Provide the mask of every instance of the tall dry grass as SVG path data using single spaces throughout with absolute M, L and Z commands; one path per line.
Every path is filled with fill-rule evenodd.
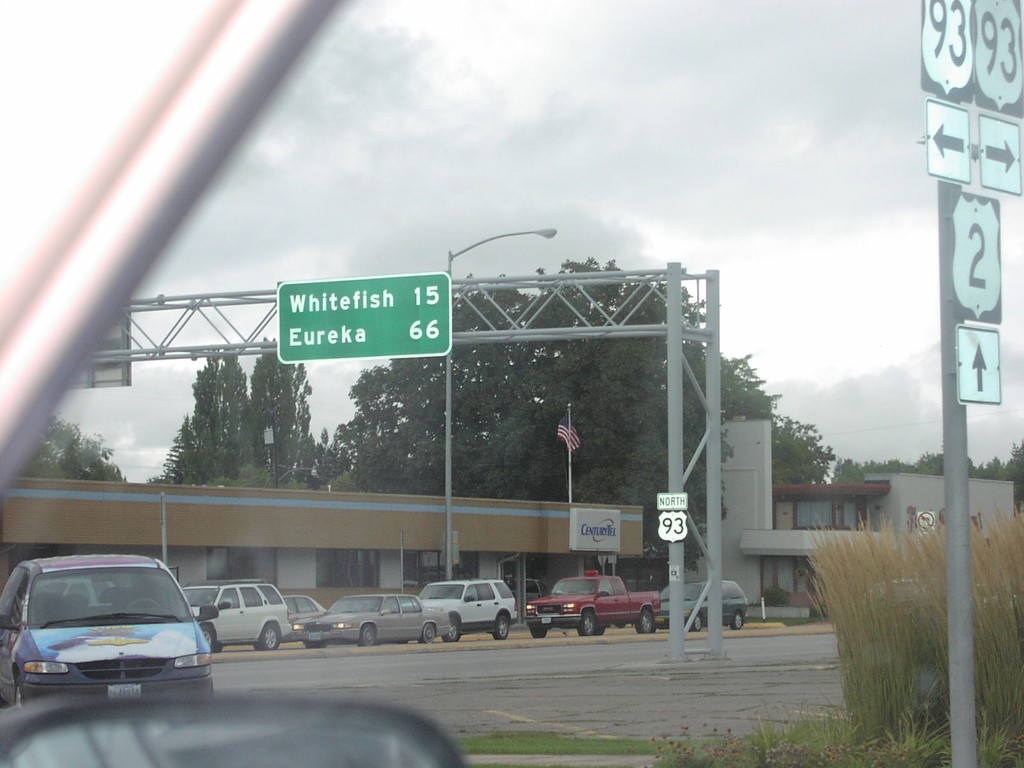
M 903 534 L 890 530 L 841 536 L 821 532 L 812 561 L 820 607 L 834 623 L 839 651 L 844 698 L 850 723 L 862 739 L 913 738 L 949 729 L 948 652 L 944 532 Z M 1024 732 L 1024 517 L 1017 516 L 972 533 L 974 636 L 978 725 L 981 732 L 1014 737 Z

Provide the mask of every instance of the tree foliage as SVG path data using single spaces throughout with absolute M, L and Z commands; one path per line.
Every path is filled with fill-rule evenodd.
M 654 337 L 584 340 L 460 345 L 452 350 L 452 491 L 455 496 L 566 501 L 569 494 L 569 456 L 556 435 L 557 424 L 569 408 L 582 445 L 571 456 L 572 501 L 644 506 L 646 543 L 655 550 L 664 548 L 656 534 L 655 495 L 667 487 L 668 397 L 665 339 Z M 264 434 L 271 429 L 277 456 L 277 478 L 305 488 L 327 483 L 353 491 L 442 495 L 445 487 L 445 358 L 399 358 L 363 371 L 349 395 L 356 409 L 351 421 L 313 439 L 307 399 L 312 391 L 302 366 L 283 366 L 272 356 L 258 359 L 248 383 L 236 359 L 211 360 L 196 377 L 194 413 L 184 419 L 160 479 L 170 482 L 270 484 L 274 476 L 273 455 L 264 444 Z M 777 396 L 770 396 L 748 357 L 721 360 L 722 418 L 773 419 L 776 469 L 787 482 L 823 482 L 834 456 L 814 427 L 776 414 Z M 687 484 L 691 514 L 702 523 L 706 508 L 704 438 L 707 426 L 702 396 L 689 381 L 705 382 L 705 345 L 687 340 L 684 351 L 688 375 L 682 402 L 684 458 L 691 470 Z M 573 307 L 554 301 L 542 317 L 547 326 L 576 325 L 582 312 L 595 327 L 606 321 L 603 313 L 630 306 L 630 324 L 651 325 L 664 323 L 664 310 L 653 301 L 635 307 L 632 287 L 612 283 L 587 287 L 585 295 L 570 296 L 580 288 L 562 286 Z M 537 297 L 520 291 L 504 291 L 492 297 L 500 306 L 481 309 L 458 304 L 454 309 L 455 327 L 471 331 L 487 327 L 479 312 L 516 316 Z M 615 271 L 617 266 L 589 260 L 562 264 L 562 273 Z M 692 325 L 701 319 L 704 305 L 684 292 L 684 315 Z
M 249 380 L 235 357 L 208 360 L 193 384 L 194 412 L 184 418 L 164 465 L 164 472 L 155 481 L 182 484 L 202 484 L 265 486 L 287 485 L 293 487 L 320 488 L 346 471 L 347 465 L 338 436 L 331 442 L 325 429 L 318 444 L 310 433 L 310 414 L 308 398 L 313 393 L 303 366 L 281 365 L 273 355 L 264 355 L 257 360 Z
M 38 478 L 108 481 L 123 482 L 124 478 L 120 470 L 112 461 L 113 450 L 103 445 L 101 438 L 83 435 L 79 427 L 55 417 L 51 421 L 36 453 L 22 473 L 23 477 Z
M 790 484 L 825 483 L 836 458 L 831 447 L 821 445 L 821 436 L 816 427 L 779 414 L 774 414 L 772 430 L 772 484 Z
M 656 533 L 655 494 L 666 489 L 668 431 L 666 345 L 662 338 L 610 339 L 456 346 L 452 353 L 452 487 L 454 496 L 567 501 L 569 466 L 565 446 L 556 439 L 556 426 L 569 407 L 582 444 L 572 455 L 572 501 L 645 506 L 645 541 L 655 550 L 663 547 Z M 352 486 L 358 490 L 442 495 L 444 486 L 444 359 L 395 361 L 364 371 L 351 391 L 356 416 L 339 430 L 345 452 L 352 458 Z M 773 418 L 777 398 L 764 392 L 764 383 L 746 357 L 722 360 L 722 410 L 725 418 Z M 706 508 L 704 452 L 697 449 L 706 431 L 704 407 L 694 387 L 686 385 L 683 397 L 684 454 L 688 462 L 697 453 L 688 484 L 691 513 L 700 521 Z M 789 474 L 801 482 L 821 482 L 833 457 L 814 428 L 785 418 L 780 454 L 794 465 L 804 460 L 810 464 L 800 475 L 795 467 Z M 612 311 L 629 299 L 629 288 L 613 284 L 588 289 L 593 323 L 601 324 L 600 308 Z M 685 356 L 695 381 L 705 381 L 705 346 L 686 341 Z M 454 324 L 465 331 L 481 327 L 480 316 L 457 306 Z M 548 325 L 572 325 L 575 318 L 569 307 L 554 307 L 545 317 Z M 664 323 L 664 315 L 653 305 L 630 317 L 637 324 Z M 563 263 L 563 273 L 601 271 L 595 260 Z M 512 294 L 501 298 L 503 309 L 511 315 L 529 296 Z M 687 295 L 684 316 L 698 318 L 704 307 Z M 602 269 L 615 270 L 614 262 Z

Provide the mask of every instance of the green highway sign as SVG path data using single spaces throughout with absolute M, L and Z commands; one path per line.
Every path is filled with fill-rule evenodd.
M 278 358 L 283 363 L 354 358 L 381 358 L 444 356 L 450 352 L 452 341 L 451 304 L 451 278 L 444 272 L 343 279 L 288 282 L 279 283 L 277 295 L 278 333 Z

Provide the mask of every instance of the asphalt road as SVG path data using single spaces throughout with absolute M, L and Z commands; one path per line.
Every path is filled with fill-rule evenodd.
M 466 636 L 460 643 L 309 650 L 297 647 L 262 653 L 229 649 L 215 658 L 215 691 L 272 696 L 276 693 L 304 691 L 313 696 L 336 696 L 387 701 L 423 712 L 457 736 L 498 732 L 545 731 L 567 734 L 662 738 L 750 733 L 761 722 L 782 722 L 795 717 L 817 716 L 842 703 L 835 639 L 827 624 L 788 629 L 750 628 L 736 632 L 725 630 L 725 659 L 708 659 L 705 634 L 687 636 L 687 661 L 668 661 L 668 633 L 645 636 L 613 629 L 599 639 L 557 635 L 537 641 L 519 632 L 500 644 L 486 636 Z

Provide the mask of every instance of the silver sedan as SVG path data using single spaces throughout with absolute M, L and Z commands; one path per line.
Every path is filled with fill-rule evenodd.
M 440 609 L 424 607 L 416 596 L 403 594 L 348 595 L 339 599 L 320 617 L 292 624 L 293 637 L 303 642 L 307 648 L 318 648 L 330 643 L 356 643 L 361 646 L 371 646 L 381 642 L 405 643 L 415 639 L 421 643 L 430 643 L 439 635 L 449 631 L 448 613 Z

